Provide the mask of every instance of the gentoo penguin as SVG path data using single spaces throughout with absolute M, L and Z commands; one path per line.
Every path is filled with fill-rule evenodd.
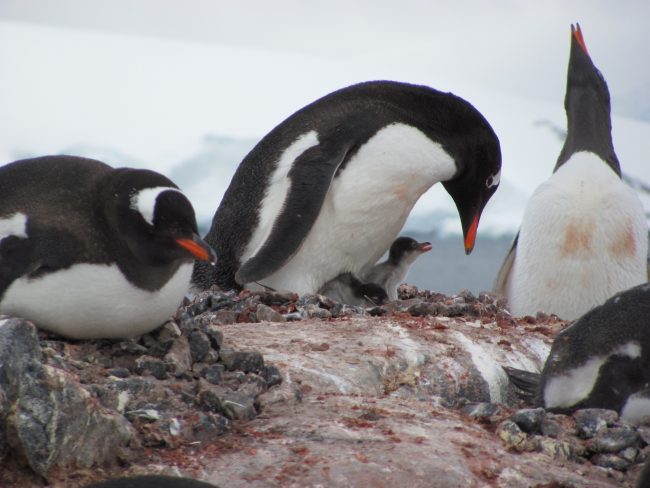
M 378 284 L 370 282 L 363 282 L 351 273 L 346 272 L 325 283 L 318 293 L 329 297 L 341 303 L 358 306 L 365 306 L 382 305 L 388 301 L 388 296 L 386 290 Z
M 389 300 L 393 301 L 397 299 L 397 288 L 404 280 L 411 266 L 420 255 L 431 250 L 433 246 L 428 242 L 420 243 L 414 239 L 409 237 L 398 237 L 390 247 L 388 259 L 381 263 L 375 265 L 362 277 L 368 282 L 375 283 L 381 286 L 386 290 Z
M 527 204 L 519 233 L 497 277 L 494 291 L 507 297 L 511 312 L 519 316 L 544 311 L 568 320 L 575 319 L 617 292 L 648 281 L 647 257 L 648 251 L 648 227 L 642 204 L 634 191 L 622 182 L 620 166 L 612 145 L 609 92 L 604 78 L 591 61 L 580 28 L 571 27 L 572 36 L 565 102 L 568 125 L 567 136 L 552 176 L 537 188 Z
M 214 251 L 198 237 L 194 211 L 189 201 L 168 178 L 151 171 L 125 168 L 115 169 L 99 161 L 69 156 L 47 156 L 14 162 L 0 168 L 0 313 L 21 316 L 33 321 L 42 328 L 70 338 L 78 339 L 128 337 L 148 332 L 165 321 L 177 308 L 188 288 L 194 258 L 214 263 Z
M 454 200 L 460 215 L 467 254 L 473 249 L 480 213 L 499 184 L 501 156 L 498 138 L 484 117 L 468 102 L 450 93 L 443 93 L 428 87 L 388 81 L 373 81 L 350 86 L 330 94 L 297 111 L 264 137 L 242 161 L 215 215 L 206 239 L 216 250 L 219 261 L 214 269 L 200 264 L 194 267 L 193 284 L 202 289 L 216 283 L 223 288 L 252 287 L 256 282 L 277 289 L 286 289 L 301 293 L 312 293 L 344 271 L 359 275 L 377 261 L 397 235 L 418 198 L 434 184 L 440 181 Z
M 159 475 L 142 475 L 138 476 L 119 478 L 91 484 L 86 486 L 86 488 L 219 488 L 214 485 L 201 481 L 194 480 L 189 478 L 184 478 Z
M 541 375 L 540 388 L 540 397 L 545 408 L 563 411 L 570 411 L 581 408 L 603 408 L 615 410 L 631 419 L 650 415 L 650 402 L 647 398 L 647 390 L 650 386 L 650 284 L 645 283 L 615 295 L 603 304 L 592 309 L 559 334 L 555 339 Z

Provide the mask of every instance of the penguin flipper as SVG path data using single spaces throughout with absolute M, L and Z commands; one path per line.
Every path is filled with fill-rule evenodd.
M 498 273 L 493 287 L 493 291 L 496 295 L 505 296 L 507 295 L 508 282 L 516 254 L 516 249 L 519 236 L 519 231 L 514 239 L 510 249 Z
M 337 170 L 345 160 L 350 148 L 349 146 L 319 144 L 308 149 L 296 159 L 288 175 L 291 181 L 290 188 L 281 211 L 274 223 L 272 230 L 261 248 L 239 268 L 235 275 L 236 281 L 242 285 L 261 280 L 277 271 L 295 254 L 310 231 L 319 214 L 333 178 Z

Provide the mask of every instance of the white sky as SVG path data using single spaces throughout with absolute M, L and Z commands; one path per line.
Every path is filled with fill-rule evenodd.
M 531 125 L 542 116 L 564 127 L 563 103 L 571 23 L 580 21 L 591 56 L 608 81 L 615 113 L 636 105 L 650 107 L 650 1 L 575 0 L 525 1 L 411 0 L 395 1 L 211 0 L 0 0 L 0 163 L 27 154 L 55 153 L 80 144 L 115 149 L 132 156 L 134 163 L 164 171 L 196 151 L 205 133 L 260 137 L 295 110 L 330 91 L 355 82 L 380 78 L 422 83 L 454 92 L 472 102 L 493 125 L 501 140 L 504 156 L 504 178 L 527 193 L 551 173 L 560 144 L 547 134 L 531 140 Z M 615 145 L 623 166 L 641 168 L 641 155 L 650 154 L 648 125 L 614 121 Z

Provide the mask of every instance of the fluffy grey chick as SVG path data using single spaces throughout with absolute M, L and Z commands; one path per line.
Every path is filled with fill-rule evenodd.
M 345 304 L 359 306 L 367 306 L 380 305 L 385 303 L 389 300 L 387 294 L 383 287 L 374 283 L 364 283 L 351 273 L 347 272 L 339 275 L 333 279 L 325 283 L 318 293 Z
M 362 278 L 369 283 L 375 283 L 384 288 L 388 295 L 389 300 L 393 301 L 397 299 L 397 287 L 404 281 L 411 266 L 420 255 L 431 250 L 433 246 L 428 242 L 420 243 L 414 239 L 409 237 L 398 237 L 390 247 L 388 259 L 373 266 Z

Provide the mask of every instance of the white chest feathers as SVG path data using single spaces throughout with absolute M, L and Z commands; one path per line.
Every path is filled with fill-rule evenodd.
M 163 323 L 174 313 L 188 289 L 193 263 L 183 263 L 172 278 L 160 289 L 152 292 L 138 288 L 128 282 L 116 266 L 89 264 L 77 264 L 69 268 L 34 279 L 22 277 L 14 281 L 6 291 L 0 303 L 0 313 L 21 316 L 33 321 L 37 326 L 64 336 L 78 339 L 131 337 L 147 333 Z
M 566 320 L 575 319 L 616 293 L 647 281 L 648 228 L 643 207 L 637 195 L 597 156 L 587 151 L 576 154 L 534 192 L 527 205 L 521 226 L 516 253 L 507 288 L 507 294 L 511 310 L 514 315 L 534 314 L 539 311 L 554 313 Z
M 347 163 L 345 168 L 331 183 L 320 212 L 311 230 L 294 256 L 277 272 L 261 280 L 262 284 L 279 289 L 286 289 L 301 293 L 314 293 L 326 282 L 341 273 L 349 271 L 358 274 L 376 262 L 388 248 L 401 229 L 413 206 L 422 194 L 437 182 L 450 179 L 456 172 L 455 162 L 443 148 L 415 127 L 403 124 L 392 124 L 381 129 L 365 143 Z M 291 188 L 291 182 L 288 173 L 297 157 L 309 148 L 319 144 L 318 133 L 311 131 L 300 137 L 286 149 L 272 177 L 261 206 L 260 223 L 242 256 L 242 263 L 255 254 L 267 238 Z

